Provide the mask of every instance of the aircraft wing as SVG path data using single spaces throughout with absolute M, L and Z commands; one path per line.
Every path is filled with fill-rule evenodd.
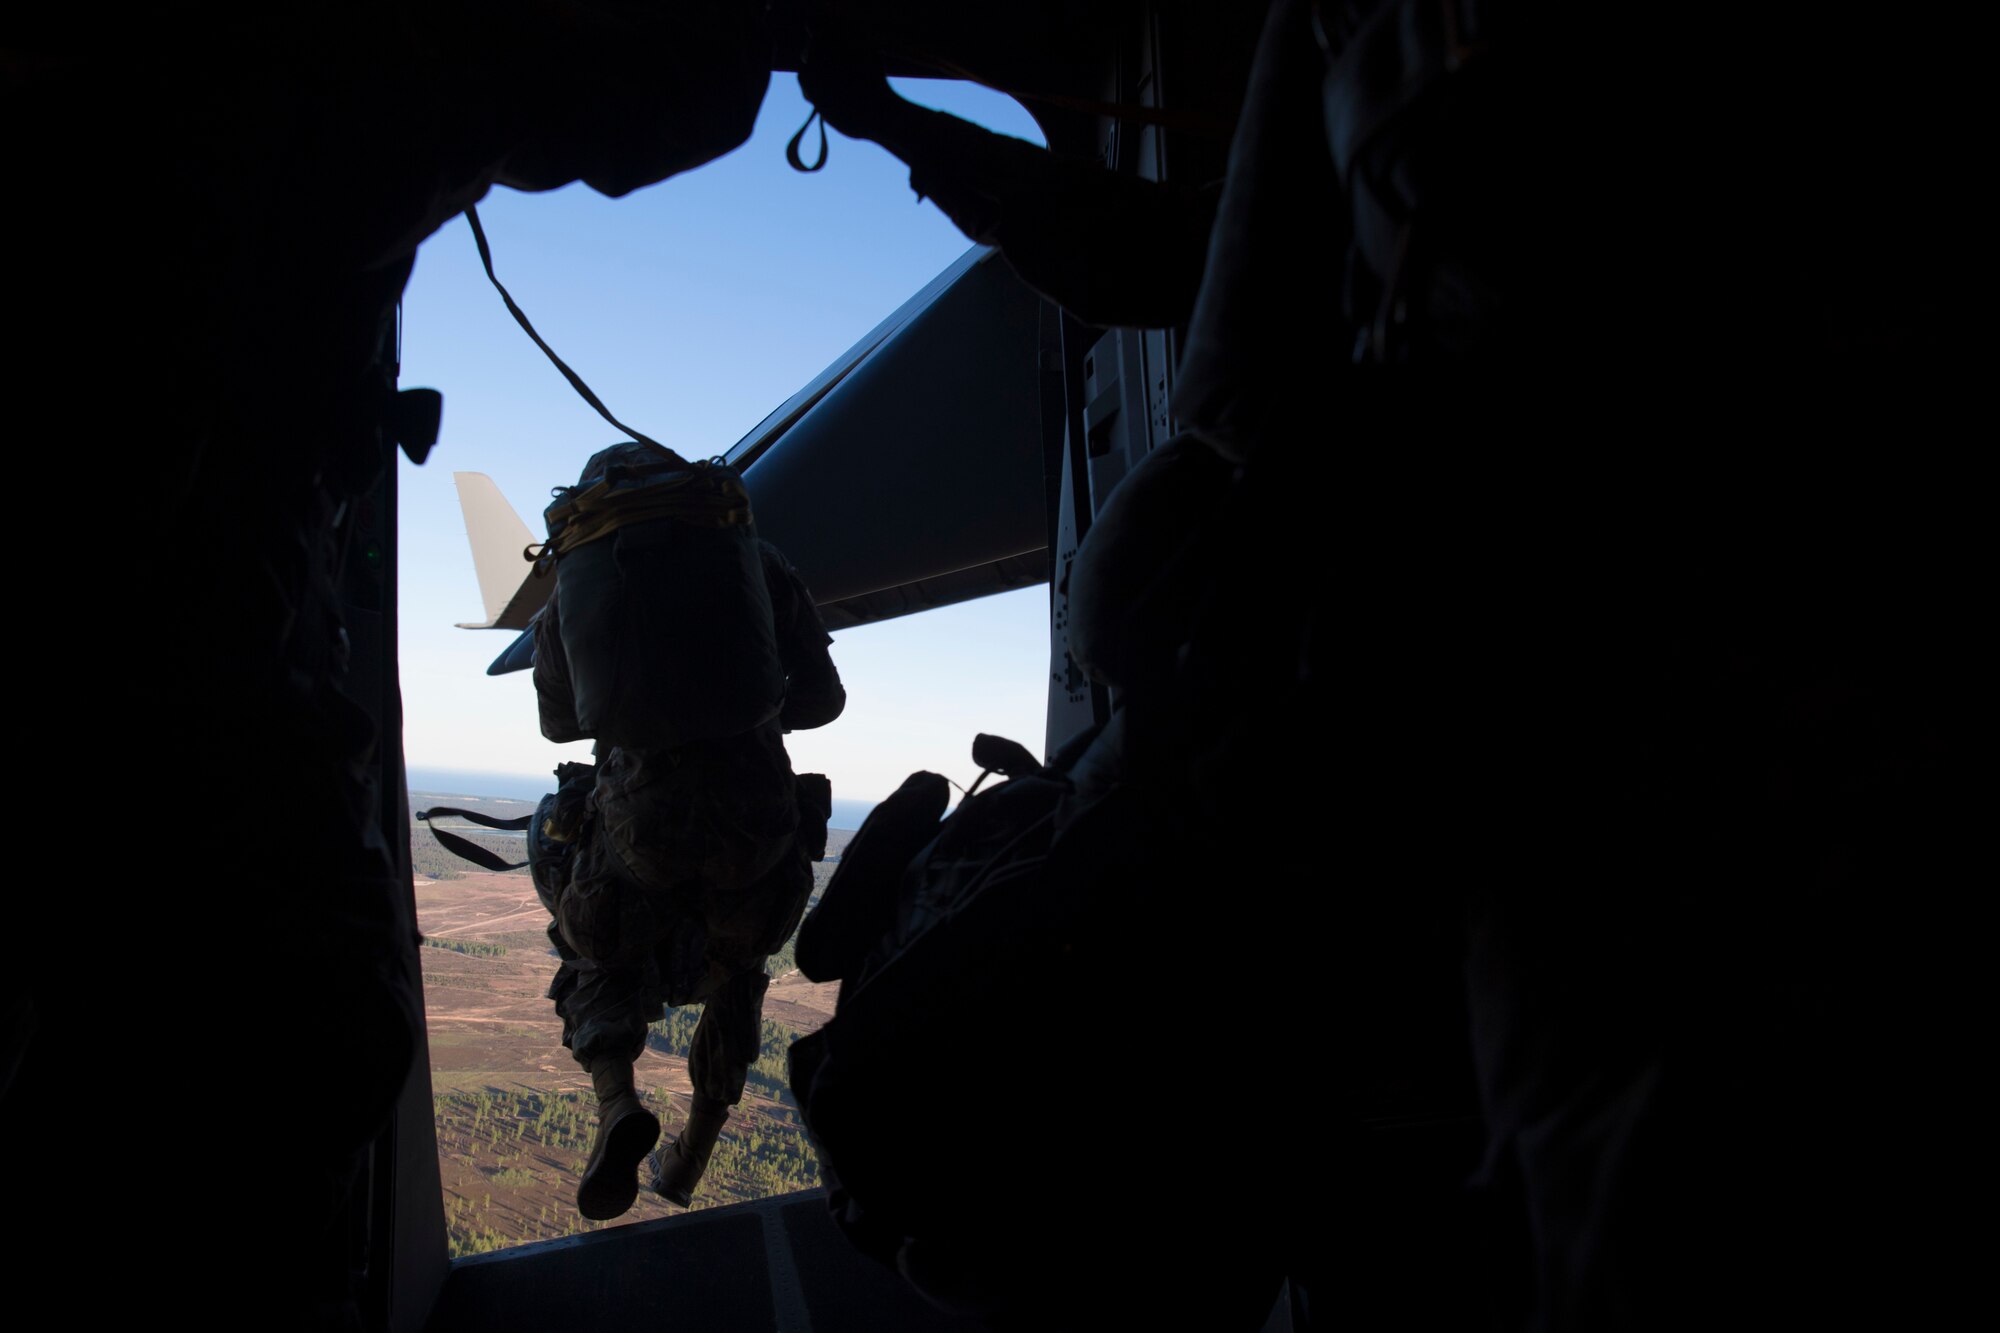
M 829 631 L 864 624 L 1048 580 L 1049 456 L 1060 457 L 1062 423 L 1046 418 L 1041 345 L 1045 304 L 990 247 L 974 247 L 727 452 L 728 461 L 742 469 L 759 531 L 783 551 L 810 586 Z
M 536 539 L 487 474 L 472 472 L 453 472 L 487 619 L 478 623 L 458 622 L 459 628 L 524 630 L 548 599 L 552 588 L 551 580 L 533 578 L 533 567 L 524 557 L 524 551 Z

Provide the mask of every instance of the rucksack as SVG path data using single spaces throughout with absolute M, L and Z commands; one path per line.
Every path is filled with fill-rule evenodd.
M 1198 922 L 1177 916 L 1169 888 L 1180 853 L 1153 793 L 1127 782 L 1092 794 L 1071 776 L 1100 733 L 1091 731 L 1045 767 L 1024 765 L 997 786 L 968 795 L 907 858 L 901 854 L 923 833 L 935 775 L 917 774 L 864 821 L 820 903 L 801 930 L 798 960 L 809 977 L 843 983 L 833 1019 L 789 1048 L 789 1080 L 817 1154 L 832 1218 L 851 1242 L 945 1309 L 1002 1322 L 1024 1318 L 1039 1327 L 1149 1326 L 1186 1314 L 1189 1327 L 1254 1329 L 1269 1310 L 1283 1272 L 1275 1209 L 1254 1207 L 1263 1183 L 1234 1191 L 1252 1215 L 1209 1233 L 1186 1224 L 1182 1181 L 1161 1167 L 1176 1135 L 1170 1118 L 1122 1116 L 1114 1152 L 1079 1117 L 1035 1112 L 1080 1110 L 1124 1070 L 1156 1071 L 1182 1041 L 1209 1046 L 1227 1018 L 1206 1005 L 1186 1022 L 1150 1028 L 1114 1019 L 1132 975 L 1155 962 L 1156 939 L 1203 934 Z M 1175 1286 L 1155 1283 L 1158 1268 L 1178 1274 Z

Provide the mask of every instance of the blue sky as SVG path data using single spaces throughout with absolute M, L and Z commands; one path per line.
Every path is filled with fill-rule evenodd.
M 774 74 L 753 139 L 725 158 L 615 201 L 578 186 L 539 195 L 496 189 L 479 207 L 500 277 L 543 335 L 622 420 L 688 456 L 719 454 L 969 247 L 934 205 L 916 202 L 902 164 L 874 145 L 829 133 L 829 165 L 809 176 L 790 169 L 783 149 L 810 112 L 790 74 Z M 402 385 L 437 387 L 446 398 L 441 442 L 421 469 L 399 458 L 400 650 L 407 761 L 411 767 L 544 776 L 562 759 L 587 758 L 588 745 L 556 746 L 540 737 L 529 673 L 488 678 L 484 669 L 513 636 L 453 628 L 485 618 L 451 473 L 487 472 L 538 538 L 550 487 L 572 481 L 587 456 L 621 437 L 582 401 L 510 317 L 482 271 L 468 226 L 460 218 L 424 242 L 404 300 Z M 969 783 L 971 736 L 987 730 L 1041 749 L 1047 673 L 1047 589 L 1041 586 L 837 634 L 832 652 L 850 693 L 846 714 L 829 727 L 788 738 L 795 769 L 829 773 L 838 798 L 877 800 L 919 767 Z M 904 95 L 1039 144 L 1042 136 L 1012 99 L 970 85 L 897 80 Z

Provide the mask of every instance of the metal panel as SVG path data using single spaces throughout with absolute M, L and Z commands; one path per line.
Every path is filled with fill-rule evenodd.
M 1047 544 L 1038 348 L 1040 298 L 989 250 L 867 353 L 757 456 L 744 473 L 760 532 L 785 551 L 820 601 L 894 614 L 1019 586 L 1017 558 L 1045 550 Z M 887 597 L 866 608 L 857 599 L 984 568 L 992 578 L 959 577 L 913 605 Z

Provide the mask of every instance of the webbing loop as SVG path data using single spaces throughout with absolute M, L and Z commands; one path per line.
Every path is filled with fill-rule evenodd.
M 828 147 L 824 120 L 816 106 L 807 119 L 787 145 L 786 154 L 788 162 L 794 170 L 805 173 L 817 172 L 825 166 L 828 158 Z M 807 131 L 811 128 L 815 121 L 819 121 L 819 156 L 812 165 L 805 165 L 799 147 Z

